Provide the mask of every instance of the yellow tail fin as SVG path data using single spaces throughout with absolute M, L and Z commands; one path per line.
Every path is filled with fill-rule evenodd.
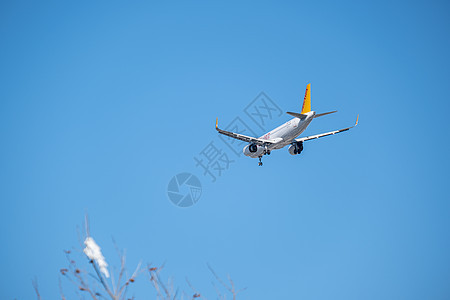
M 312 84 L 308 84 L 306 88 L 303 104 L 301 114 L 304 114 L 311 111 L 311 106 L 310 85 Z

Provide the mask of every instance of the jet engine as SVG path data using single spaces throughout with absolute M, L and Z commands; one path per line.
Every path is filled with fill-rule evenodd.
M 265 150 L 264 147 L 254 144 L 250 144 L 245 147 L 244 147 L 243 151 L 244 155 L 252 157 L 258 157 L 263 155 Z
M 300 154 L 302 152 L 303 148 L 303 142 L 296 142 L 292 144 L 291 144 L 288 149 L 289 153 L 292 155 Z

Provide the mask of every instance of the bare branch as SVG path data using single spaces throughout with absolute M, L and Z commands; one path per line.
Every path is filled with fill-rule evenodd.
M 89 222 L 88 215 L 86 212 L 85 217 L 85 228 L 86 236 L 90 236 Z
M 110 296 L 113 299 L 117 299 L 110 289 L 109 285 L 108 285 L 104 279 L 103 275 L 101 274 L 99 269 L 98 268 L 97 264 L 92 260 L 90 260 L 90 262 L 92 265 L 97 274 L 98 277 L 102 285 L 105 290 Z
M 117 295 L 119 296 L 123 293 L 126 294 L 126 288 L 129 284 L 134 282 L 136 277 L 141 271 L 141 262 L 139 262 L 134 272 L 131 277 L 127 280 L 123 286 L 122 286 Z
M 108 265 L 98 246 L 90 235 L 89 222 L 87 213 L 84 219 L 84 227 L 83 234 L 78 230 L 81 251 L 77 247 L 73 252 L 81 255 L 88 260 L 95 272 L 79 269 L 75 261 L 70 258 L 71 251 L 65 251 L 66 257 L 68 261 L 68 266 L 60 271 L 61 275 L 68 279 L 71 283 L 78 287 L 76 292 L 81 298 L 90 297 L 94 300 L 102 299 L 123 300 L 129 299 L 126 295 L 129 287 L 136 279 L 140 273 L 145 271 L 140 261 L 129 278 L 126 268 L 126 258 L 125 251 L 120 251 L 114 239 L 112 240 L 120 260 L 120 270 L 112 266 L 109 278 Z M 185 299 L 198 300 L 207 298 L 198 291 L 186 277 L 185 279 L 191 291 L 190 296 L 189 295 L 175 287 L 173 277 L 163 278 L 161 273 L 166 264 L 164 263 L 159 267 L 154 267 L 148 264 L 147 269 L 150 279 L 159 300 L 181 300 Z M 228 298 L 235 300 L 238 294 L 247 288 L 237 290 L 235 283 L 228 274 L 227 280 L 223 280 L 208 263 L 208 268 L 216 280 L 212 283 L 218 295 L 218 299 L 225 300 Z M 61 280 L 59 278 L 59 284 L 61 299 L 66 300 L 62 287 Z M 38 290 L 37 281 L 32 282 L 39 300 L 42 300 Z M 218 282 L 227 290 L 222 293 L 216 284 Z M 81 237 L 85 233 L 86 237 L 82 243 Z
M 215 272 L 209 264 L 207 264 L 208 267 L 218 282 L 219 282 L 232 294 L 233 298 L 233 300 L 236 300 L 237 294 L 246 289 L 246 288 L 241 289 L 237 291 L 236 290 L 235 285 L 233 281 L 230 276 L 231 275 L 227 275 L 229 281 L 231 285 L 232 286 L 229 286 L 226 284 L 224 282 Z M 216 290 L 218 291 L 217 288 Z M 220 297 L 220 292 L 219 295 Z M 224 299 L 226 298 L 225 296 Z
M 209 264 L 209 262 L 207 265 L 209 269 L 212 273 L 218 282 L 222 284 L 227 290 L 231 291 L 231 287 L 227 286 L 222 280 L 215 272 Z
M 58 282 L 60 293 L 61 298 L 62 300 L 66 300 L 66 298 L 63 292 L 62 284 L 61 282 L 61 278 L 62 277 L 58 276 Z
M 40 294 L 39 292 L 37 278 L 36 278 L 32 280 L 32 284 L 36 294 L 38 300 L 42 300 L 43 299 Z
M 217 287 L 213 281 L 212 284 L 214 287 L 218 295 L 219 299 L 226 299 L 226 296 L 222 295 L 220 291 Z
M 201 297 L 206 300 L 208 299 L 206 297 L 202 297 L 200 293 L 196 290 L 190 282 L 187 277 L 185 279 L 187 283 L 194 293 L 192 297 L 192 299 L 196 299 Z

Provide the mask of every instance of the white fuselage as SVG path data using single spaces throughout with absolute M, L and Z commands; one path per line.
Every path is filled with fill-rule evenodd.
M 272 141 L 275 140 L 278 142 L 268 144 L 265 150 L 272 151 L 270 150 L 280 149 L 292 143 L 294 139 L 298 137 L 308 126 L 314 118 L 315 114 L 314 110 L 304 114 L 307 116 L 302 119 L 298 118 L 294 118 L 290 120 L 269 132 L 260 137 L 259 139 Z M 246 149 L 250 146 L 248 145 L 244 147 L 243 151 L 246 156 L 249 156 L 254 158 L 259 156 L 259 153 L 251 153 Z

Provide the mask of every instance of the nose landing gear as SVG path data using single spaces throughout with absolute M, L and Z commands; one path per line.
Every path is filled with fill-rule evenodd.
M 259 159 L 258 166 L 262 166 L 263 164 L 261 160 L 263 155 L 269 155 L 271 154 L 271 149 L 270 151 L 266 145 L 265 148 L 265 149 L 263 153 L 262 154 L 262 155 L 258 156 Z

